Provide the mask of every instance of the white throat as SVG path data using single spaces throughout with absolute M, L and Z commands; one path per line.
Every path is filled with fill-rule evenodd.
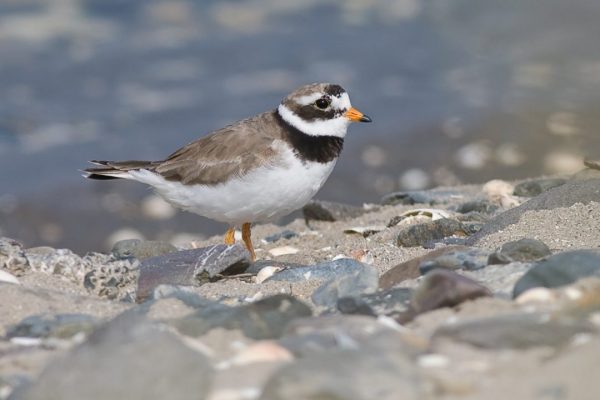
M 312 136 L 334 136 L 342 138 L 346 136 L 348 126 L 350 125 L 351 121 L 343 115 L 333 119 L 308 121 L 303 120 L 284 105 L 280 104 L 278 107 L 278 111 L 283 120 L 302 132 Z

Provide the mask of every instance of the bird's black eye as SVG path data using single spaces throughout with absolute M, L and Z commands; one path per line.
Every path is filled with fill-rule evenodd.
M 326 109 L 330 104 L 330 100 L 326 98 L 321 98 L 317 100 L 316 99 L 315 105 L 320 109 Z

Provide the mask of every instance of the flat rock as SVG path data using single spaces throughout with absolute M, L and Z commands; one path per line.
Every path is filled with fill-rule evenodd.
M 365 208 L 339 203 L 326 201 L 314 200 L 304 206 L 302 210 L 304 218 L 307 224 L 312 220 L 319 221 L 331 221 L 329 222 L 351 219 L 364 214 L 367 210 Z
M 372 266 L 360 262 L 350 258 L 342 258 L 336 260 L 307 266 L 301 265 L 291 266 L 276 273 L 265 281 L 280 281 L 299 282 L 311 280 L 328 280 L 346 275 L 358 273 L 364 270 L 371 270 Z
M 269 297 L 246 305 L 235 307 L 229 307 L 221 304 L 217 304 L 201 309 L 193 314 L 172 322 L 174 326 L 181 334 L 196 337 L 201 336 L 213 329 L 219 327 L 227 329 L 239 329 L 248 337 L 255 339 L 271 339 L 280 337 L 288 324 L 296 318 L 307 317 L 312 315 L 311 309 L 305 304 L 291 296 L 282 294 Z
M 574 335 L 582 333 L 594 333 L 598 330 L 590 323 L 564 318 L 552 318 L 546 314 L 528 314 L 512 314 L 488 317 L 441 326 L 434 334 L 433 339 L 445 338 L 469 344 L 478 347 L 489 349 L 524 349 L 541 346 L 559 347 L 568 343 Z
M 12 326 L 7 330 L 6 337 L 10 339 L 14 337 L 43 338 L 51 338 L 68 339 L 79 333 L 89 333 L 99 324 L 98 320 L 92 316 L 85 314 L 58 314 L 54 315 L 36 315 L 25 318 L 17 324 Z
M 251 262 L 250 256 L 245 247 L 240 244 L 230 245 L 220 244 L 207 247 L 170 253 L 160 256 L 148 258 L 141 262 L 136 301 L 142 302 L 151 294 L 153 289 L 161 284 L 198 286 L 210 281 L 218 279 L 218 275 L 229 275 L 244 272 Z
M 465 301 L 474 299 L 479 297 L 492 295 L 491 291 L 477 282 L 467 277 L 445 269 L 435 269 L 424 276 L 422 281 L 413 293 L 410 304 L 413 311 L 417 313 L 421 313 L 444 307 L 453 307 Z
M 600 276 L 600 252 L 582 250 L 559 253 L 540 262 L 535 265 L 520 279 L 516 282 L 513 292 L 514 299 L 527 290 L 536 287 L 540 287 L 553 288 L 567 285 L 585 277 L 596 276 Z
M 500 249 L 489 255 L 489 264 L 507 264 L 513 262 L 531 262 L 547 256 L 551 254 L 551 252 L 547 245 L 537 239 L 525 238 L 503 244 Z
M 468 250 L 469 248 L 465 246 L 451 246 L 433 250 L 422 256 L 410 260 L 395 266 L 388 270 L 380 277 L 379 286 L 382 289 L 388 289 L 406 280 L 418 278 L 421 274 L 420 269 L 420 265 L 425 262 L 432 260 L 445 254 L 460 251 Z
M 568 181 L 566 179 L 558 178 L 547 178 L 545 179 L 539 179 L 523 182 L 515 186 L 514 192 L 513 194 L 517 196 L 528 197 L 533 197 L 538 195 L 549 190 L 562 185 Z
M 460 269 L 473 271 L 483 268 L 487 265 L 490 252 L 488 250 L 472 247 L 459 250 L 451 250 L 437 257 L 420 262 L 419 269 L 421 274 L 425 274 L 434 269 L 439 268 L 454 270 Z
M 177 251 L 177 248 L 169 242 L 159 241 L 144 241 L 137 239 L 128 239 L 119 241 L 112 246 L 111 253 L 115 258 L 119 259 L 130 258 L 136 258 L 139 260 L 143 260 L 147 258 L 163 255 Z
M 402 314 L 408 312 L 410 300 L 412 296 L 412 290 L 407 288 L 390 288 L 392 289 L 381 290 L 374 293 L 357 296 L 339 298 L 337 302 L 337 309 L 344 314 L 356 314 L 374 316 L 386 316 L 392 318 L 397 318 Z
M 400 231 L 397 237 L 397 245 L 403 247 L 411 247 L 422 246 L 426 243 L 446 238 L 447 237 L 457 235 L 466 237 L 467 233 L 463 225 L 458 221 L 452 219 L 444 218 L 426 223 L 409 226 Z
M 86 342 L 51 363 L 31 386 L 19 389 L 10 398 L 16 400 L 94 400 L 117 399 L 142 400 L 163 399 L 180 400 L 192 398 L 205 400 L 210 389 L 213 372 L 209 361 L 205 356 L 185 345 L 173 334 L 129 313 L 125 313 L 92 333 Z
M 378 287 L 379 276 L 376 268 L 364 263 L 362 268 L 350 274 L 333 278 L 323 284 L 312 294 L 311 299 L 315 305 L 331 308 L 335 307 L 339 298 L 357 296 L 368 293 L 372 293 L 376 291 Z
M 518 206 L 504 212 L 487 222 L 481 230 L 472 236 L 468 238 L 467 243 L 471 245 L 477 243 L 481 238 L 505 228 L 519 221 L 520 217 L 527 211 L 546 210 L 569 207 L 577 203 L 581 203 L 586 204 L 592 202 L 600 202 L 600 179 L 591 179 L 583 181 L 570 181 L 561 186 L 545 192 L 537 196 Z

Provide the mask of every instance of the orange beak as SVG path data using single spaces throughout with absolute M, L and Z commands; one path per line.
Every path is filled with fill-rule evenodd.
M 345 117 L 349 119 L 350 121 L 355 122 L 372 122 L 371 118 L 356 109 L 352 107 L 345 113 Z

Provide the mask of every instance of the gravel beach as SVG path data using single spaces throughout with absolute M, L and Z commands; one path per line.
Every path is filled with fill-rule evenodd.
M 223 246 L 221 236 L 176 247 L 169 243 L 129 240 L 117 242 L 110 254 L 91 253 L 81 256 L 68 250 L 45 247 L 30 248 L 6 237 L 0 241 L 0 399 L 207 399 L 211 400 L 288 399 L 598 399 L 600 386 L 594 376 L 600 351 L 600 171 L 590 168 L 572 176 L 544 177 L 516 182 L 491 181 L 483 185 L 443 187 L 430 190 L 389 193 L 378 203 L 361 207 L 315 201 L 304 208 L 304 217 L 285 226 L 257 225 L 253 231 L 258 260 L 252 264 L 242 245 Z

